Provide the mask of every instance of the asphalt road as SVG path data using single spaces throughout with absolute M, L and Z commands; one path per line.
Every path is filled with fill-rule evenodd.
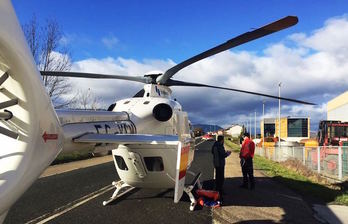
M 107 192 L 67 212 L 52 219 L 47 223 L 212 223 L 212 214 L 210 209 L 206 208 L 192 212 L 189 211 L 189 199 L 185 194 L 179 203 L 173 204 L 173 190 L 163 189 L 135 189 L 118 200 L 107 206 L 103 206 L 102 202 L 112 195 L 113 190 Z M 110 185 L 112 181 L 119 180 L 113 162 L 103 164 L 94 166 L 44 178 L 38 179 L 11 209 L 6 218 L 4 223 L 25 223 L 35 220 L 35 222 L 41 221 L 38 217 L 45 215 L 45 219 L 58 212 L 54 211 L 62 206 L 69 207 L 72 202 Z M 205 142 L 197 146 L 195 157 L 191 170 L 195 172 L 202 171 L 202 179 L 206 188 L 212 188 L 213 170 L 211 154 L 210 150 L 213 142 Z

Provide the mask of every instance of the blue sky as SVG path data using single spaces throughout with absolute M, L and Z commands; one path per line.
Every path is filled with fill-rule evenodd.
M 177 74 L 175 78 L 185 80 L 262 92 L 277 95 L 277 82 L 283 81 L 282 96 L 316 102 L 317 107 L 308 107 L 284 102 L 281 113 L 286 116 L 310 116 L 312 120 L 312 129 L 316 129 L 318 120 L 326 118 L 326 102 L 335 96 L 347 90 L 348 64 L 344 59 L 348 54 L 347 42 L 348 36 L 348 5 L 346 1 L 164 1 L 34 1 L 24 1 L 14 0 L 13 4 L 20 22 L 26 24 L 35 13 L 39 23 L 43 24 L 47 18 L 55 18 L 61 26 L 64 33 L 64 42 L 72 51 L 73 70 L 87 72 L 96 72 L 113 74 L 142 74 L 150 70 L 165 70 L 177 63 L 240 34 L 264 25 L 288 15 L 295 15 L 299 17 L 299 23 L 294 27 L 241 46 L 195 64 Z M 263 98 L 214 90 L 181 89 L 174 88 L 175 95 L 189 113 L 192 122 L 214 123 L 222 125 L 245 122 L 254 111 L 261 115 Z M 130 96 L 142 86 L 130 83 L 127 89 L 124 82 L 98 82 L 87 80 L 71 80 L 79 88 L 89 88 L 99 96 L 106 105 L 124 97 Z M 277 115 L 277 101 L 266 99 L 266 115 L 269 117 Z M 106 86 L 113 91 L 105 91 Z
M 39 22 L 43 23 L 48 18 L 56 18 L 70 41 L 74 59 L 78 60 L 88 57 L 102 58 L 107 56 L 132 58 L 140 60 L 146 58 L 166 59 L 170 58 L 177 62 L 218 44 L 252 28 L 258 27 L 288 15 L 297 15 L 300 21 L 298 25 L 290 29 L 274 35 L 237 48 L 245 50 L 259 50 L 264 48 L 267 43 L 276 41 L 281 37 L 293 32 L 305 32 L 318 28 L 330 17 L 342 15 L 347 11 L 348 5 L 345 1 L 218 1 L 95 1 L 88 0 L 82 1 L 76 0 L 46 1 L 40 0 L 22 1 L 14 0 L 14 6 L 20 21 L 24 23 L 30 19 L 34 13 L 37 17 Z M 110 49 L 104 46 L 100 40 L 105 37 L 109 38 L 116 37 L 117 45 Z

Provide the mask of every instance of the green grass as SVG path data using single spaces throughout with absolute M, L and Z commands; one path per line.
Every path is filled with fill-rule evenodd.
M 75 152 L 59 154 L 55 160 L 53 161 L 51 165 L 66 163 L 74 161 L 82 160 L 91 158 L 93 157 L 91 153 L 86 152 L 82 152 L 74 151 Z
M 335 202 L 339 203 L 337 204 L 348 205 L 348 191 L 344 191 L 346 192 L 336 197 Z
M 225 138 L 225 144 L 231 148 L 233 152 L 238 152 L 240 151 L 240 147 L 239 144 L 234 141 L 231 141 L 227 139 L 229 138 Z
M 254 165 L 255 169 L 259 169 L 267 176 L 285 185 L 289 188 L 295 191 L 301 195 L 315 200 L 319 198 L 322 201 L 328 203 L 337 204 L 348 205 L 348 191 L 334 189 L 319 183 L 313 182 L 307 177 L 300 174 L 299 173 L 285 167 L 279 163 L 271 161 L 263 157 L 255 155 L 254 160 Z M 225 138 L 225 144 L 230 147 L 234 151 L 239 151 L 239 145 L 232 142 Z

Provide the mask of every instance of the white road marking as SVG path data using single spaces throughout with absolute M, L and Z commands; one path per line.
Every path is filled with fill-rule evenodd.
M 288 195 L 279 193 L 276 193 L 279 195 L 287 198 L 296 200 L 303 201 L 303 199 L 298 197 Z
M 26 223 L 26 224 L 30 224 L 34 223 L 41 224 L 45 223 L 51 220 L 56 218 L 61 215 L 75 208 L 76 208 L 85 203 L 115 188 L 113 185 L 109 185 L 91 193 L 65 205 L 58 208 L 53 211 L 54 212 L 47 213 L 41 216 L 27 222 Z M 134 187 L 131 187 L 118 196 L 119 197 L 125 194 L 134 189 Z
M 201 144 L 207 141 L 208 140 L 203 140 L 197 144 L 195 144 L 195 148 L 196 147 Z M 196 150 L 198 150 L 197 147 Z

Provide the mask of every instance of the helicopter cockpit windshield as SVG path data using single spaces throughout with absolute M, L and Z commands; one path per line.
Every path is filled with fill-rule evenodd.
M 145 91 L 146 90 L 142 89 L 136 93 L 132 98 L 140 98 L 144 96 Z

